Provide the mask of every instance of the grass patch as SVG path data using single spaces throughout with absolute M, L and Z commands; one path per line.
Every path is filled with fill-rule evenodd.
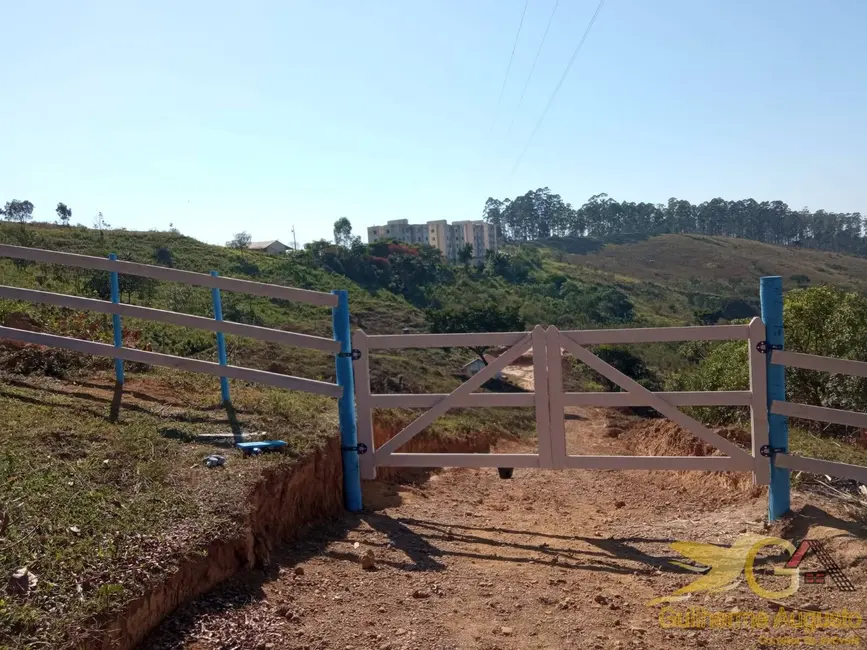
M 39 643 L 56 648 L 71 639 L 82 640 L 96 625 L 94 616 L 116 611 L 172 571 L 180 557 L 202 551 L 212 539 L 230 539 L 242 531 L 247 495 L 264 470 L 290 466 L 337 431 L 336 403 L 330 399 L 233 382 L 238 427 L 248 431 L 265 431 L 290 443 L 287 452 L 244 460 L 238 452 L 196 438 L 197 434 L 230 432 L 233 424 L 218 403 L 218 389 L 206 378 L 169 372 L 129 377 L 118 419 L 111 421 L 112 385 L 110 374 L 76 384 L 40 377 L 4 376 L 0 396 L 6 429 L 0 455 L 0 521 L 7 522 L 0 536 L 0 570 L 4 583 L 15 570 L 26 566 L 39 580 L 27 597 L 4 596 L 0 603 L 0 647 L 17 648 Z M 201 461 L 211 452 L 227 455 L 226 468 L 208 470 Z

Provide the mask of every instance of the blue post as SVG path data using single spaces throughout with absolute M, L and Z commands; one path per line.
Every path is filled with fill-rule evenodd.
M 113 337 L 114 347 L 118 349 L 122 348 L 122 329 L 121 318 L 119 314 L 112 314 L 113 332 Z M 113 304 L 119 304 L 120 300 L 119 283 L 118 273 L 115 271 L 110 271 L 110 284 L 111 300 Z M 117 358 L 114 360 L 115 366 L 116 382 L 120 385 L 124 385 L 124 368 L 122 359 Z M 110 261 L 117 261 L 117 255 L 112 252 L 109 256 Z
M 788 450 L 788 422 L 785 416 L 769 413 L 772 401 L 786 401 L 785 366 L 771 364 L 774 347 L 782 350 L 784 342 L 782 278 L 778 276 L 761 277 L 760 291 L 761 316 L 766 328 L 767 349 L 767 389 L 769 432 L 769 444 L 772 449 Z M 790 510 L 790 473 L 788 469 L 776 467 L 773 450 L 770 457 L 771 469 L 768 515 L 769 521 L 777 521 Z
M 340 353 L 336 359 L 336 368 L 337 384 L 343 388 L 343 393 L 338 402 L 343 468 L 344 498 L 346 509 L 352 512 L 360 512 L 362 508 L 361 487 L 357 443 L 357 425 L 354 395 L 354 380 L 351 353 L 352 353 L 349 314 L 348 295 L 345 290 L 336 290 L 331 292 L 338 297 L 338 304 L 332 311 L 332 321 L 335 340 L 340 342 Z
M 215 320 L 219 322 L 223 320 L 220 288 L 214 287 L 212 290 L 212 296 L 214 315 Z M 227 358 L 225 342 L 225 337 L 223 332 L 217 332 L 216 337 L 217 343 L 219 364 L 222 366 L 227 366 Z M 230 404 L 230 395 L 228 377 L 220 377 L 220 381 L 222 402 L 225 404 Z M 210 275 L 214 277 L 218 276 L 218 271 L 211 271 Z

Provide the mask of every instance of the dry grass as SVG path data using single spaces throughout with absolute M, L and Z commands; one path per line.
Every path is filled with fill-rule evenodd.
M 202 551 L 211 540 L 235 536 L 244 524 L 248 495 L 266 469 L 290 465 L 337 431 L 334 400 L 234 383 L 232 387 L 237 416 L 232 421 L 218 404 L 219 391 L 208 378 L 171 373 L 129 377 L 117 419 L 112 418 L 113 380 L 104 374 L 79 384 L 42 377 L 2 376 L 0 408 L 4 414 L 4 434 L 0 457 L 0 521 L 7 521 L 0 533 L 0 573 L 3 585 L 14 570 L 25 566 L 38 577 L 38 585 L 26 596 L 0 595 L 0 648 L 16 648 L 41 643 L 47 647 L 61 647 L 66 639 L 81 638 L 98 624 L 95 618 L 115 611 L 169 574 L 183 557 Z M 263 432 L 291 443 L 286 453 L 245 459 L 226 444 L 197 438 L 200 433 L 230 433 L 234 429 Z M 225 468 L 207 469 L 202 458 L 216 452 L 228 457 Z

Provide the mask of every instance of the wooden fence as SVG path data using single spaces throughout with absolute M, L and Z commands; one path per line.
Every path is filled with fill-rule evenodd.
M 0 256 L 16 259 L 131 275 L 204 287 L 227 290 L 333 308 L 337 306 L 337 296 L 333 294 L 173 269 L 164 267 L 83 255 L 0 244 Z M 131 317 L 197 329 L 230 334 L 337 354 L 341 343 L 332 339 L 164 310 L 49 292 L 0 285 L 0 298 L 45 304 L 79 310 Z M 0 338 L 65 349 L 93 355 L 260 383 L 287 389 L 304 391 L 339 398 L 344 391 L 338 384 L 241 367 L 122 347 L 78 339 L 0 326 Z

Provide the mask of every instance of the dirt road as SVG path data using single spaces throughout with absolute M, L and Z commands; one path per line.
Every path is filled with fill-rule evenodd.
M 417 483 L 373 483 L 365 496 L 369 511 L 313 530 L 294 545 L 281 551 L 269 573 L 248 576 L 182 609 L 145 644 L 146 648 L 230 649 L 234 648 L 423 650 L 470 649 L 489 650 L 583 648 L 757 648 L 783 643 L 787 636 L 804 645 L 808 636 L 820 644 L 839 636 L 851 647 L 860 647 L 862 631 L 828 629 L 811 632 L 785 625 L 750 628 L 688 629 L 661 625 L 662 606 L 646 604 L 693 581 L 698 575 L 670 562 L 685 559 L 668 546 L 672 541 L 687 540 L 729 545 L 744 532 L 762 533 L 765 497 L 725 477 L 703 474 L 516 470 L 513 480 L 500 480 L 495 470 L 445 470 Z M 867 586 L 865 530 L 835 506 L 810 495 L 810 503 L 786 535 L 832 538 L 828 545 L 857 590 L 849 594 L 829 585 L 805 585 L 784 603 L 790 607 L 864 611 L 863 594 Z M 572 409 L 567 418 L 567 436 L 571 453 L 627 453 L 623 439 L 610 435 L 617 416 L 597 409 Z M 674 606 L 680 613 L 697 606 L 716 612 L 766 612 L 773 622 L 779 607 L 754 594 L 740 578 L 732 590 L 693 597 Z M 377 568 L 364 571 L 358 559 L 372 549 Z M 767 577 L 767 586 L 780 585 L 781 578 Z M 795 495 L 795 508 L 803 507 L 803 497 Z

